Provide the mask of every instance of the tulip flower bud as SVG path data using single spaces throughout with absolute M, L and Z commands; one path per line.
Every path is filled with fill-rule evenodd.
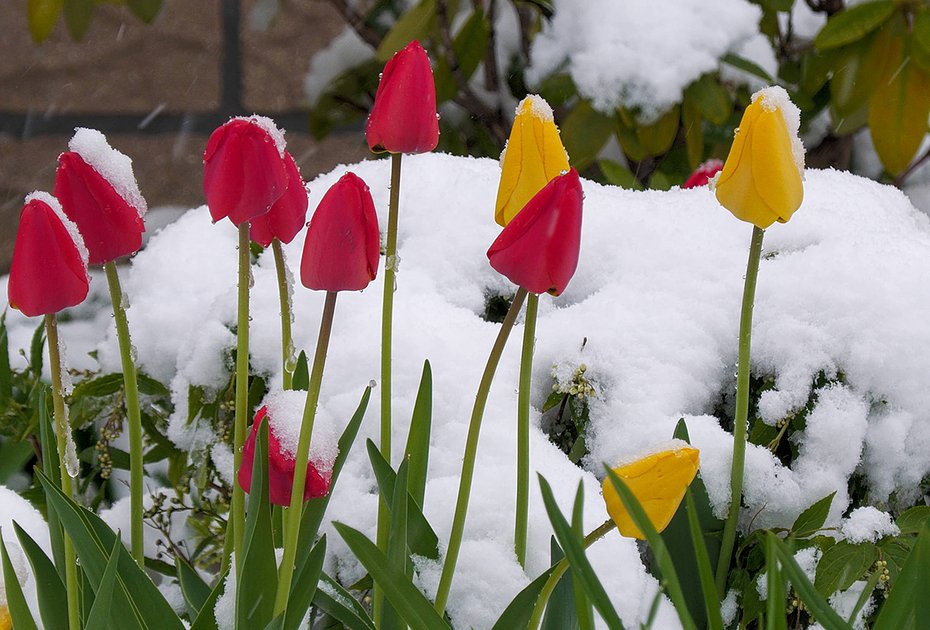
M 270 500 L 273 505 L 290 506 L 291 493 L 295 468 L 295 456 L 285 453 L 269 421 L 268 447 L 269 465 L 268 469 Z M 237 477 L 240 487 L 248 494 L 251 489 L 254 455 L 258 429 L 262 421 L 267 415 L 267 407 L 261 407 L 256 414 L 250 433 L 243 446 L 242 461 Z M 306 482 L 304 492 L 304 501 L 314 498 L 324 496 L 329 492 L 330 473 L 323 474 L 309 461 L 306 470 Z
M 362 290 L 376 277 L 380 252 L 380 234 L 373 201 L 368 187 L 362 179 L 349 171 L 326 192 L 314 213 L 308 228 L 301 263 L 301 283 L 309 289 L 327 291 Z
M 681 188 L 686 189 L 699 187 L 707 185 L 710 180 L 723 169 L 723 162 L 718 159 L 709 159 L 698 166 L 682 185 Z
M 69 143 L 69 151 L 59 155 L 54 192 L 68 218 L 77 224 L 89 252 L 90 265 L 104 264 L 122 256 L 133 254 L 141 247 L 144 227 L 143 217 L 147 209 L 146 203 L 139 190 L 133 172 L 131 159 L 110 146 L 102 133 L 94 129 L 78 128 Z
M 547 183 L 506 226 L 487 252 L 491 266 L 516 284 L 531 292 L 539 294 L 546 292 L 556 296 L 564 290 L 574 273 L 578 262 L 580 245 L 583 193 L 577 170 L 572 169 Z
M 285 144 L 283 134 L 269 118 L 252 116 L 247 118 L 234 118 L 215 130 L 209 140 L 204 153 L 204 191 L 214 223 L 227 217 L 237 226 L 269 211 L 288 188 L 288 174 L 285 162 Z
M 268 212 L 252 219 L 250 223 L 250 239 L 267 248 L 275 237 L 283 243 L 289 243 L 305 224 L 308 205 L 308 197 L 304 182 L 290 152 L 284 151 L 284 159 L 288 180 L 287 190 L 274 204 Z
M 787 222 L 800 205 L 803 198 L 804 149 L 798 136 L 800 116 L 797 107 L 791 102 L 783 88 L 775 86 L 758 91 L 752 97 L 752 101 L 745 111 L 724 167 L 714 185 L 718 201 L 738 218 L 764 230 L 776 221 Z
M 500 226 L 506 226 L 537 192 L 556 176 L 569 169 L 569 159 L 560 138 L 551 107 L 539 95 L 527 95 L 516 108 L 516 115 L 509 139 L 501 156 L 501 176 L 496 203 L 495 220 Z
M 11 264 L 8 286 L 8 296 L 10 305 L 28 316 L 51 314 L 82 302 L 88 294 L 89 280 L 87 272 L 88 254 L 81 235 L 76 225 L 66 217 L 58 201 L 49 194 L 37 191 L 27 196 L 20 217 L 20 221 Z
M 427 54 L 418 41 L 414 40 L 392 57 L 386 64 L 380 79 L 373 107 L 366 126 L 366 136 L 369 148 L 376 153 L 382 152 L 415 154 L 432 151 L 438 144 L 439 130 L 433 74 Z
M 653 453 L 612 469 L 624 482 L 640 503 L 656 530 L 661 533 L 670 523 L 682 500 L 688 487 L 695 477 L 699 467 L 699 451 L 685 442 L 676 440 L 670 448 Z M 602 489 L 608 513 L 623 536 L 644 540 L 644 535 L 634 523 L 609 477 L 604 479 Z

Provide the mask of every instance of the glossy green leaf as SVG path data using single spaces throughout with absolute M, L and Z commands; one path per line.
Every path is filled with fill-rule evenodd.
M 759 65 L 745 58 L 734 53 L 728 53 L 721 58 L 722 62 L 748 73 L 760 79 L 769 84 L 773 84 L 777 82 Z
M 92 19 L 95 5 L 94 0 L 64 0 L 64 12 L 65 20 L 69 33 L 74 40 L 80 41 L 86 32 Z
M 116 539 L 100 582 L 96 590 L 93 603 L 84 626 L 88 628 L 104 628 L 109 626 L 113 621 L 114 616 L 121 616 L 123 612 L 113 607 L 113 597 L 116 584 L 116 579 L 120 553 L 121 541 Z
M 162 9 L 165 0 L 126 0 L 126 4 L 133 13 L 135 15 L 143 21 L 150 24 L 158 15 Z
M 52 32 L 55 26 L 63 7 L 63 0 L 29 0 L 27 6 L 27 15 L 29 30 L 34 41 L 38 43 L 45 41 Z
M 833 15 L 817 35 L 814 41 L 817 48 L 821 50 L 826 50 L 839 47 L 859 40 L 882 25 L 891 15 L 894 11 L 895 5 L 892 0 L 878 0 L 853 6 Z
M 792 535 L 796 538 L 807 538 L 813 535 L 822 528 L 828 516 L 836 491 L 819 500 L 810 506 L 801 513 L 794 522 L 790 530 Z
M 192 618 L 196 617 L 202 609 L 204 604 L 209 598 L 211 591 L 210 587 L 190 565 L 186 560 L 179 556 L 175 556 L 175 566 L 178 582 L 184 599 Z
M 930 506 L 924 505 L 918 505 L 907 510 L 901 514 L 895 519 L 895 523 L 898 527 L 901 534 L 917 534 L 924 525 L 930 525 Z
M 324 572 L 320 578 L 321 585 L 315 592 L 313 602 L 314 606 L 337 620 L 350 630 L 374 630 L 375 626 L 368 614 L 355 598 L 336 581 Z
M 904 57 L 899 57 L 901 65 L 883 82 L 879 84 L 869 110 L 869 127 L 875 149 L 884 167 L 890 174 L 897 175 L 905 169 L 917 153 L 927 131 L 930 114 L 930 75 L 909 57 L 905 51 Z
M 414 407 L 405 450 L 405 458 L 409 463 L 408 489 L 412 498 L 421 508 L 424 504 L 425 490 L 427 480 L 432 412 L 432 377 L 430 364 L 428 360 L 424 362 L 418 391 Z
M 419 630 L 448 630 L 449 626 L 435 610 L 431 602 L 425 597 L 400 568 L 393 566 L 387 557 L 370 541 L 360 532 L 342 523 L 333 523 L 335 527 L 356 557 L 367 570 L 393 606 L 410 626 Z
M 66 603 L 67 595 L 65 587 L 54 565 L 35 541 L 14 521 L 13 526 L 21 548 L 29 562 L 36 582 L 37 599 L 41 618 L 44 626 L 48 628 L 67 628 L 68 620 Z
M 281 627 L 287 630 L 296 630 L 306 615 L 317 591 L 326 551 L 326 539 L 325 534 L 315 545 L 303 564 L 297 566 L 288 599 L 286 613 Z
M 641 184 L 627 167 L 621 163 L 608 159 L 604 158 L 597 161 L 597 164 L 608 183 L 617 186 L 627 189 L 640 190 L 643 188 Z M 554 398 L 556 405 L 560 403 L 564 395 L 558 392 L 553 392 L 550 396 L 550 400 Z M 548 411 L 544 407 L 543 412 Z
M 930 38 L 930 10 L 925 6 L 920 6 L 916 12 L 913 23 L 913 28 L 912 32 L 913 40 L 912 53 L 924 69 L 930 71 Z
M 302 350 L 298 356 L 294 372 L 292 378 L 292 389 L 306 391 L 309 387 L 309 378 L 308 359 L 306 353 Z
M 897 630 L 901 628 L 920 628 L 930 616 L 930 527 L 924 525 L 898 577 L 895 581 L 874 625 L 872 630 Z
M 782 571 L 791 583 L 802 601 L 809 611 L 826 630 L 849 630 L 843 619 L 837 614 L 809 580 L 804 572 L 798 565 L 788 547 L 773 532 L 767 532 L 766 537 L 771 541 L 776 556 L 781 564 Z
M 830 84 L 831 99 L 830 103 L 838 118 L 848 117 L 867 105 L 879 82 L 883 69 L 887 46 L 894 43 L 889 41 L 889 35 L 883 28 L 879 33 L 838 51 L 833 54 L 832 65 L 832 78 Z
M 684 131 L 686 150 L 689 167 L 695 169 L 703 161 L 704 150 L 705 146 L 703 128 L 703 119 L 701 113 L 693 100 L 685 96 L 681 109 L 682 113 L 682 127 Z
M 828 596 L 837 591 L 843 591 L 847 589 L 857 580 L 861 579 L 865 573 L 878 558 L 878 552 L 876 546 L 870 543 L 853 544 L 845 541 L 841 541 L 825 550 L 817 567 L 815 582 L 817 589 L 821 595 Z
M 704 74 L 685 89 L 684 96 L 686 100 L 691 101 L 701 115 L 711 123 L 717 125 L 723 125 L 728 121 L 733 111 L 733 103 L 727 90 L 714 74 Z
M 561 125 L 561 137 L 569 156 L 571 165 L 580 171 L 593 161 L 606 143 L 613 131 L 613 122 L 612 118 L 601 113 L 594 109 L 588 101 L 581 100 L 571 111 Z
M 637 129 L 637 134 L 640 144 L 649 156 L 655 156 L 664 155 L 671 147 L 677 134 L 681 116 L 679 107 L 676 105 L 661 116 L 655 121 L 647 125 L 640 125 Z
M 396 53 L 413 40 L 425 39 L 434 25 L 436 12 L 436 0 L 422 0 L 404 13 L 394 24 L 379 45 L 376 55 L 377 59 L 382 63 L 387 61 Z
M 487 52 L 487 48 L 490 35 L 490 25 L 485 13 L 478 7 L 472 13 L 456 35 L 453 41 L 452 49 L 458 72 L 464 81 L 468 81 L 477 69 Z M 458 90 L 458 84 L 448 63 L 445 58 L 439 58 L 434 74 L 435 78 L 436 101 L 437 105 L 455 97 Z
M 36 630 L 37 627 L 24 596 L 18 577 L 9 558 L 4 539 L 0 535 L 0 560 L 2 560 L 2 571 L 4 580 L 7 608 L 12 619 L 13 625 L 17 630 Z

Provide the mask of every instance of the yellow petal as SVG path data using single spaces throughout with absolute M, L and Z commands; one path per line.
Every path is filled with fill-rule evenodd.
M 8 608 L 5 606 L 0 606 L 0 630 L 12 630 L 12 620 Z
M 751 153 L 752 174 L 757 190 L 771 212 L 775 214 L 780 222 L 786 222 L 799 207 L 803 198 L 803 186 L 800 173 L 793 159 L 790 138 L 783 117 L 776 111 L 763 111 L 756 123 Z
M 666 528 L 680 505 L 686 490 L 696 475 L 699 465 L 699 454 L 698 449 L 685 445 L 681 447 L 658 452 L 613 469 L 638 499 L 654 527 L 660 532 Z M 622 535 L 644 540 L 644 535 L 633 521 L 609 478 L 604 479 L 602 489 L 608 513 Z
M 531 94 L 520 103 L 502 160 L 502 171 L 495 211 L 495 220 L 504 227 L 526 204 L 540 190 L 552 179 L 569 168 L 568 157 L 562 144 L 549 107 L 542 98 Z

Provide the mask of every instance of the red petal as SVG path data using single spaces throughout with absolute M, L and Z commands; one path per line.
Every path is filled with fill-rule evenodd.
M 267 248 L 275 237 L 283 243 L 289 243 L 305 224 L 308 205 L 308 198 L 304 182 L 296 165 L 291 155 L 285 150 L 285 165 L 288 176 L 288 186 L 286 192 L 278 199 L 267 213 L 253 218 L 250 223 L 250 239 Z

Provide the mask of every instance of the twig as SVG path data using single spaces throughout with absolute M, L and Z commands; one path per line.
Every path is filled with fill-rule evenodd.
M 347 0 L 330 0 L 330 4 L 340 13 L 348 25 L 367 43 L 375 49 L 379 47 L 384 36 L 371 26 L 367 24 L 365 15 L 361 13 L 351 6 Z
M 900 174 L 894 178 L 893 182 L 896 187 L 901 188 L 907 178 L 923 165 L 930 157 L 930 148 L 926 152 L 913 162 Z

